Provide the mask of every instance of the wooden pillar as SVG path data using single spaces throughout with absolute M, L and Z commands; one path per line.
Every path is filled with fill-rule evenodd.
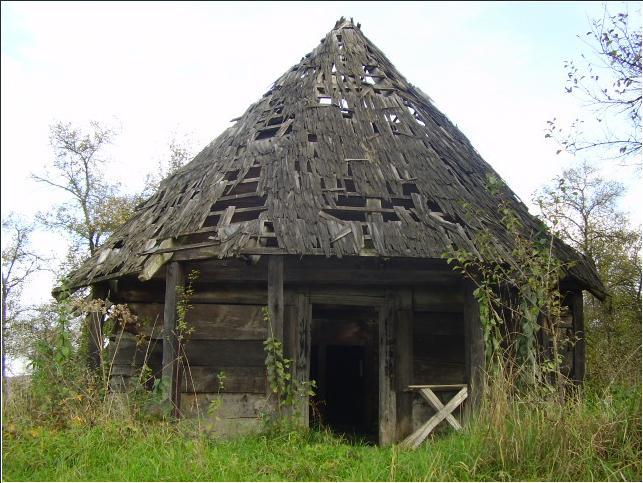
M 104 316 L 99 312 L 89 312 L 86 319 L 87 323 L 88 365 L 91 370 L 99 370 L 102 361 L 103 337 L 103 328 Z M 91 286 L 90 293 L 91 300 L 100 299 L 105 299 L 108 295 L 108 289 L 106 284 L 96 284 Z
M 177 317 L 177 309 L 179 289 L 184 283 L 184 270 L 182 265 L 178 262 L 171 262 L 167 264 L 166 273 L 166 281 L 164 309 L 163 344 L 162 377 L 163 387 L 166 392 L 165 396 L 172 406 L 172 415 L 178 418 L 180 409 L 181 373 L 181 368 L 179 363 L 180 349 L 176 331 Z
M 397 311 L 395 347 L 397 375 L 396 411 L 397 427 L 396 441 L 401 441 L 412 433 L 413 427 L 412 415 L 413 393 L 407 389 L 413 382 L 413 320 L 412 291 L 405 289 L 400 291 Z
M 395 442 L 396 434 L 396 401 L 395 368 L 395 331 L 395 324 L 394 299 L 392 294 L 387 294 L 386 299 L 379 312 L 379 445 L 387 445 Z
M 476 408 L 480 403 L 483 389 L 485 364 L 485 355 L 484 338 L 480 318 L 479 305 L 473 294 L 475 286 L 471 281 L 465 280 L 463 285 L 464 289 L 464 305 L 465 363 L 465 375 L 466 381 L 469 386 L 468 407 L 471 409 Z
M 284 261 L 283 256 L 277 255 L 270 255 L 268 263 L 268 306 L 271 326 L 269 332 L 269 336 L 273 337 L 278 340 L 283 342 L 284 338 L 283 328 L 284 326 L 284 296 L 283 283 Z
M 584 322 L 583 299 L 582 291 L 579 290 L 570 294 L 570 307 L 572 312 L 573 322 L 573 328 L 576 340 L 574 347 L 573 380 L 578 384 L 583 382 L 585 375 L 585 360 L 586 342 L 584 332 Z
M 294 329 L 294 342 L 293 346 L 294 358 L 294 366 L 293 377 L 298 381 L 305 383 L 310 381 L 311 334 L 312 311 L 312 307 L 307 296 L 303 294 L 297 294 L 295 297 L 295 308 Z M 309 398 L 307 395 L 302 398 L 298 409 L 300 422 L 302 426 L 309 427 Z

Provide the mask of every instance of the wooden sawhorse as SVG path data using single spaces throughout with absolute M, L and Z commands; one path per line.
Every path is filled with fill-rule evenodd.
M 459 431 L 463 428 L 451 413 L 467 398 L 468 393 L 466 384 L 455 384 L 451 385 L 412 385 L 408 386 L 408 390 L 417 390 L 437 412 L 416 431 L 405 439 L 400 446 L 416 449 L 428 436 L 431 432 L 441 421 L 446 420 L 454 429 Z M 439 400 L 434 391 L 439 391 L 458 390 L 457 394 L 445 405 Z

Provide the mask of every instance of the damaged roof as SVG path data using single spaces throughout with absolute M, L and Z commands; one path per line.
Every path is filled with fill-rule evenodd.
M 157 193 L 140 205 L 131 219 L 121 227 L 69 278 L 71 288 L 129 275 L 147 281 L 178 251 L 193 251 L 196 257 L 233 257 L 246 254 L 291 254 L 300 255 L 441 258 L 444 252 L 455 248 L 475 252 L 478 233 L 487 232 L 500 253 L 511 263 L 513 239 L 501 223 L 497 198 L 486 188 L 489 177 L 501 177 L 483 160 L 460 130 L 445 117 L 422 91 L 408 82 L 374 44 L 365 37 L 359 25 L 342 18 L 313 51 L 282 75 L 260 99 L 185 166 L 161 183 Z M 604 289 L 591 262 L 557 239 L 555 252 L 564 261 L 574 261 L 567 274 L 602 299 Z M 504 198 L 516 213 L 527 234 L 542 231 L 543 225 L 505 185 L 500 186 Z

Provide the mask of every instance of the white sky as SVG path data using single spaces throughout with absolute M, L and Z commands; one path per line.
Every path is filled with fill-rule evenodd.
M 380 2 L 150 3 L 52 3 L 3 2 L 1 8 L 2 25 L 1 116 L 1 195 L 3 219 L 11 210 L 30 216 L 62 199 L 59 194 L 29 180 L 29 173 L 38 172 L 53 158 L 48 142 L 48 125 L 57 119 L 80 124 L 93 119 L 119 126 L 121 133 L 109 153 L 113 176 L 133 192 L 141 188 L 145 174 L 155 169 L 174 133 L 187 133 L 198 149 L 210 142 L 267 89 L 273 81 L 315 47 L 342 14 L 362 23 L 362 31 L 383 51 L 409 81 L 431 96 L 439 108 L 464 132 L 483 157 L 499 172 L 512 189 L 528 204 L 532 192 L 573 162 L 569 155 L 555 155 L 558 146 L 544 138 L 545 122 L 554 117 L 571 121 L 578 110 L 578 101 L 563 92 L 565 77 L 563 60 L 578 57 L 584 46 L 576 36 L 588 31 L 588 18 L 602 15 L 602 4 L 581 2 L 451 3 Z M 630 171 L 614 169 L 610 175 L 629 178 L 633 187 L 624 204 L 640 221 L 640 186 Z M 60 237 L 42 232 L 33 239 L 38 247 L 65 254 Z M 47 297 L 51 281 L 44 276 L 32 282 L 31 297 Z

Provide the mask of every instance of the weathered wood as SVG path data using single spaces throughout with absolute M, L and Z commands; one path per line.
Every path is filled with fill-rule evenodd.
M 268 406 L 266 396 L 262 394 L 221 394 L 209 393 L 205 394 L 183 393 L 181 398 L 182 402 L 181 408 L 183 416 L 194 416 L 201 415 L 202 417 L 210 415 L 224 419 L 229 418 L 258 418 L 268 410 Z M 209 410 L 212 401 L 217 401 L 217 410 Z
M 433 391 L 445 386 L 436 386 L 430 387 L 420 388 L 419 392 L 426 401 L 431 405 L 434 410 L 439 411 L 444 407 L 444 405 Z M 462 427 L 452 414 L 448 413 L 445 418 L 448 423 L 456 430 L 461 430 Z M 457 389 L 461 390 L 467 386 L 465 385 L 460 387 Z
M 464 296 L 464 317 L 465 339 L 465 379 L 469 387 L 469 407 L 473 409 L 479 405 L 482 396 L 483 388 L 485 364 L 485 352 L 483 332 L 480 318 L 479 305 L 473 294 L 474 286 L 472 282 L 465 280 L 463 284 Z
M 386 445 L 395 443 L 397 423 L 395 372 L 396 372 L 395 361 L 395 302 L 393 293 L 388 295 L 379 312 L 379 444 Z
M 191 308 L 187 311 L 186 318 L 187 325 L 190 331 L 188 338 L 192 340 L 266 340 L 268 331 L 263 318 L 261 305 L 204 304 L 191 303 Z M 139 333 L 156 338 L 162 338 L 163 316 L 163 306 L 159 304 L 146 304 L 137 303 L 129 305 L 131 311 L 139 317 L 139 325 L 136 330 Z
M 573 374 L 573 380 L 578 384 L 583 382 L 585 375 L 585 361 L 586 343 L 584 327 L 583 298 L 582 291 L 578 290 L 570 295 L 570 306 L 572 313 L 574 334 L 577 340 L 574 345 Z
M 283 342 L 284 314 L 284 289 L 283 284 L 284 278 L 284 261 L 282 256 L 270 256 L 268 264 L 268 308 L 270 319 L 270 327 L 269 336 Z
M 416 449 L 426 438 L 435 427 L 443 420 L 459 405 L 467 398 L 467 388 L 464 387 L 444 406 L 438 411 L 419 429 L 402 442 L 402 446 Z M 442 404 L 438 399 L 437 403 Z
M 266 379 L 265 368 L 259 366 L 255 367 L 203 366 L 187 366 L 184 371 L 182 381 L 182 391 L 189 393 L 232 393 L 265 394 L 266 390 Z M 223 375 L 221 380 L 219 375 Z
M 177 310 L 180 295 L 179 290 L 183 286 L 185 276 L 182 265 L 177 262 L 172 262 L 167 265 L 166 274 L 166 282 L 163 331 L 163 357 L 162 378 L 163 384 L 167 391 L 166 397 L 172 405 L 174 416 L 178 416 L 180 409 L 180 374 L 181 369 L 179 361 L 181 354 L 181 349 L 177 334 L 177 319 L 178 315 Z
M 303 294 L 298 294 L 296 300 L 295 339 L 294 370 L 294 376 L 297 381 L 308 383 L 310 378 L 311 348 L 312 307 L 307 296 Z M 307 428 L 309 424 L 309 396 L 302 399 L 299 409 L 301 425 Z
M 103 343 L 104 337 L 103 330 L 104 316 L 99 312 L 89 312 L 86 317 L 86 321 L 88 332 L 88 364 L 91 370 L 97 370 L 101 367 L 103 348 Z M 100 284 L 96 284 L 91 286 L 90 296 L 92 300 L 99 299 L 105 299 L 108 295 L 108 285 L 104 283 Z
M 396 362 L 397 378 L 396 405 L 396 421 L 397 429 L 396 440 L 400 441 L 407 437 L 412 431 L 413 427 L 412 414 L 413 394 L 407 392 L 407 388 L 413 381 L 413 368 L 414 364 L 413 345 L 413 336 L 414 318 L 412 293 L 409 288 L 398 293 L 398 305 L 397 310 L 395 351 L 397 358 Z

